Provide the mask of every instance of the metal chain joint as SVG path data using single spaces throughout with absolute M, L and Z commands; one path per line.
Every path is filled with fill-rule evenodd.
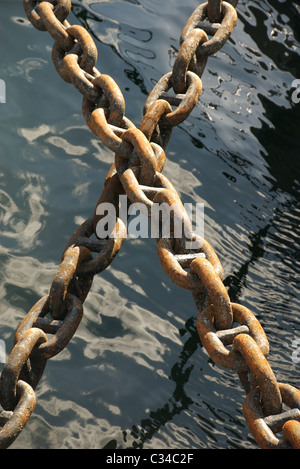
M 64 81 L 71 83 L 83 96 L 82 112 L 89 128 L 115 155 L 115 160 L 106 177 L 103 190 L 92 217 L 82 224 L 72 236 L 63 252 L 61 263 L 47 295 L 39 300 L 24 318 L 15 335 L 15 345 L 3 370 L 0 381 L 0 403 L 5 411 L 1 416 L 0 447 L 7 448 L 15 439 L 26 424 L 35 406 L 35 389 L 43 373 L 47 360 L 60 352 L 69 342 L 81 321 L 84 301 L 91 287 L 94 276 L 108 267 L 120 249 L 126 236 L 126 229 L 123 221 L 118 216 L 110 238 L 100 239 L 96 236 L 96 226 L 101 217 L 97 212 L 98 205 L 106 202 L 114 204 L 118 211 L 118 195 L 125 194 L 129 203 L 142 202 L 150 210 L 154 202 L 164 202 L 172 206 L 186 223 L 188 218 L 179 195 L 170 181 L 162 173 L 166 159 L 165 151 L 173 128 L 188 118 L 197 103 L 202 92 L 201 77 L 209 56 L 218 52 L 229 38 L 237 21 L 236 1 L 210 0 L 196 8 L 184 26 L 180 40 L 180 48 L 172 70 L 158 81 L 145 102 L 144 115 L 138 128 L 125 115 L 125 99 L 112 77 L 103 74 L 96 68 L 97 48 L 90 34 L 81 25 L 72 26 L 66 21 L 71 9 L 71 0 L 52 0 L 46 1 L 24 0 L 24 9 L 33 26 L 42 31 L 48 31 L 54 40 L 52 59 L 57 71 Z M 244 306 L 231 302 L 222 280 L 223 268 L 212 246 L 204 239 L 193 235 L 198 244 L 192 251 L 185 249 L 185 242 L 192 234 L 177 240 L 174 236 L 157 238 L 157 252 L 163 268 L 170 279 L 178 286 L 192 292 L 199 314 L 197 329 L 202 344 L 214 362 L 227 369 L 236 371 L 247 394 L 243 408 L 248 427 L 261 448 L 300 448 L 300 391 L 291 385 L 278 383 L 266 357 L 269 352 L 268 340 L 260 324 L 252 312 Z M 290 410 L 283 410 L 283 404 Z

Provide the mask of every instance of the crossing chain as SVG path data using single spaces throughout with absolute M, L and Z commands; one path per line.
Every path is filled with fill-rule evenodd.
M 252 312 L 244 306 L 231 302 L 223 281 L 223 268 L 217 254 L 208 242 L 193 232 L 188 216 L 179 195 L 171 182 L 162 172 L 166 159 L 165 150 L 174 128 L 188 118 L 198 101 L 202 91 L 201 77 L 209 57 L 219 51 L 230 36 L 237 21 L 236 1 L 211 0 L 198 6 L 187 21 L 180 37 L 180 47 L 172 70 L 158 81 L 147 98 L 141 123 L 137 128 L 125 115 L 125 100 L 117 84 L 111 76 L 103 74 L 96 68 L 97 48 L 90 34 L 80 25 L 69 25 L 67 18 L 71 10 L 71 0 L 52 0 L 46 1 L 24 0 L 24 7 L 29 20 L 37 29 L 48 32 L 54 40 L 52 59 L 58 73 L 64 81 L 72 84 L 83 96 L 82 112 L 89 128 L 116 156 L 105 180 L 103 191 L 98 201 L 93 215 L 76 230 L 63 251 L 61 263 L 47 295 L 39 300 L 24 318 L 16 332 L 13 349 L 4 367 L 0 381 L 0 403 L 4 410 L 1 415 L 0 448 L 8 448 L 26 424 L 35 406 L 35 389 L 43 373 L 47 361 L 66 347 L 79 326 L 83 313 L 83 304 L 92 285 L 94 276 L 108 267 L 120 249 L 126 236 L 126 227 L 118 212 L 119 195 L 127 195 L 129 205 L 138 202 L 146 205 L 150 216 L 153 203 L 167 203 L 187 228 L 180 239 L 174 236 L 174 225 L 169 238 L 161 236 L 156 240 L 158 256 L 167 276 L 178 286 L 191 292 L 199 312 L 197 330 L 202 344 L 214 362 L 224 368 L 236 371 L 246 393 L 243 409 L 248 426 L 260 448 L 300 448 L 300 391 L 291 385 L 278 382 L 266 358 L 269 352 L 269 343 L 262 327 Z M 111 235 L 102 240 L 96 233 L 96 226 L 103 216 L 96 210 L 101 203 L 111 203 L 116 207 L 117 217 Z M 186 241 L 193 241 L 193 249 L 187 249 Z

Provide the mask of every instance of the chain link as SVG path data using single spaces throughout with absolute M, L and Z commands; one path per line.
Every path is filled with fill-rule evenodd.
M 39 300 L 21 322 L 15 336 L 15 345 L 3 370 L 0 381 L 0 404 L 10 415 L 2 419 L 4 425 L 0 433 L 0 448 L 8 447 L 26 424 L 35 405 L 35 389 L 44 370 L 47 360 L 62 351 L 71 339 L 81 321 L 84 301 L 91 287 L 94 276 L 108 267 L 120 249 L 126 236 L 126 228 L 118 213 L 119 195 L 126 195 L 129 203 L 142 202 L 147 208 L 151 219 L 151 208 L 154 203 L 166 203 L 173 211 L 173 227 L 169 237 L 158 236 L 157 252 L 162 266 L 169 278 L 178 286 L 191 291 L 198 311 L 197 331 L 202 344 L 214 362 L 224 368 L 236 371 L 246 392 L 243 409 L 248 427 L 261 448 L 300 448 L 300 391 L 292 386 L 278 382 L 266 358 L 269 352 L 268 340 L 260 324 L 252 312 L 244 306 L 231 302 L 223 282 L 223 267 L 212 246 L 204 239 L 192 232 L 187 213 L 174 186 L 162 173 L 166 159 L 165 151 L 173 128 L 188 118 L 197 103 L 202 92 L 202 75 L 209 56 L 219 51 L 228 39 L 237 21 L 236 1 L 210 0 L 196 8 L 183 28 L 180 40 L 180 47 L 172 71 L 163 76 L 152 89 L 145 103 L 143 118 L 138 128 L 125 115 L 125 101 L 121 91 L 112 77 L 100 73 L 96 68 L 97 54 L 96 46 L 90 34 L 81 26 L 72 26 L 66 21 L 71 9 L 71 0 L 44 1 L 24 0 L 24 7 L 29 20 L 37 29 L 48 32 L 54 40 L 52 58 L 55 68 L 64 81 L 71 83 L 83 96 L 82 112 L 89 128 L 115 155 L 115 159 L 106 177 L 103 190 L 92 217 L 83 223 L 72 236 L 64 250 L 61 263 L 47 295 Z M 104 203 L 111 203 L 116 207 L 117 217 L 110 236 L 104 239 L 97 237 L 96 228 L 103 215 L 98 209 Z M 180 240 L 174 236 L 175 220 L 188 228 Z M 193 249 L 186 249 L 186 241 L 193 241 Z M 283 403 L 289 407 L 290 411 L 283 411 Z M 274 433 L 282 433 L 283 438 L 277 438 Z

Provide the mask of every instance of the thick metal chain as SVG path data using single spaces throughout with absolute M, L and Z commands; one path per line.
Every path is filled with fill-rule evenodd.
M 177 218 L 188 227 L 182 238 L 177 239 L 172 232 L 169 238 L 157 238 L 157 252 L 163 268 L 171 280 L 177 285 L 192 292 L 199 314 L 197 329 L 201 342 L 214 362 L 227 369 L 236 371 L 247 394 L 243 407 L 247 425 L 261 448 L 300 448 L 300 391 L 289 384 L 278 383 L 266 357 L 269 352 L 268 340 L 258 320 L 248 308 L 231 302 L 222 280 L 223 269 L 216 253 L 209 243 L 192 232 L 187 213 L 174 186 L 162 173 L 166 158 L 165 151 L 173 129 L 187 118 L 197 103 L 202 91 L 202 76 L 208 57 L 222 48 L 233 30 L 237 19 L 236 7 L 237 1 L 210 0 L 196 8 L 185 25 L 180 38 L 181 45 L 172 70 L 158 81 L 146 100 L 143 118 L 138 128 L 125 116 L 125 100 L 113 77 L 101 73 L 96 67 L 97 49 L 91 36 L 81 25 L 72 26 L 66 21 L 71 9 L 71 0 L 54 0 L 46 1 L 24 0 L 24 8 L 31 23 L 39 30 L 47 30 L 54 40 L 52 58 L 56 69 L 63 80 L 74 85 L 83 95 L 82 111 L 89 128 L 115 155 L 115 160 L 106 177 L 103 190 L 92 217 L 82 224 L 70 239 L 62 255 L 62 261 L 50 288 L 49 294 L 38 301 L 22 321 L 15 336 L 15 345 L 3 370 L 0 381 L 0 402 L 5 411 L 1 417 L 0 447 L 6 448 L 13 442 L 27 422 L 35 406 L 35 389 L 43 373 L 47 360 L 60 352 L 69 342 L 81 321 L 84 301 L 91 287 L 94 276 L 108 267 L 120 249 L 126 236 L 126 227 L 118 212 L 119 195 L 126 195 L 130 203 L 140 202 L 146 206 L 150 216 L 153 203 L 167 203 L 176 213 Z M 110 237 L 100 240 L 96 235 L 96 226 L 102 216 L 96 209 L 102 203 L 114 204 L 118 215 Z M 186 241 L 193 241 L 193 250 L 186 249 Z M 283 411 L 283 403 L 291 410 Z

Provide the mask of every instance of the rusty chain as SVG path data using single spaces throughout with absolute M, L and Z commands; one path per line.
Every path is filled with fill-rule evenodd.
M 0 420 L 0 448 L 7 448 L 15 440 L 26 424 L 35 406 L 35 389 L 43 373 L 47 360 L 60 352 L 69 342 L 79 326 L 83 313 L 83 304 L 91 287 L 94 276 L 108 267 L 120 249 L 126 236 L 126 227 L 118 213 L 111 235 L 104 240 L 96 236 L 96 226 L 101 217 L 96 210 L 100 203 L 113 203 L 117 211 L 120 194 L 127 196 L 129 203 L 142 202 L 150 212 L 153 203 L 167 203 L 176 213 L 182 223 L 188 224 L 189 220 L 179 195 L 170 181 L 162 173 L 166 159 L 165 151 L 173 129 L 187 118 L 197 103 L 202 91 L 201 77 L 209 56 L 218 52 L 229 38 L 237 20 L 236 6 L 238 1 L 209 0 L 196 8 L 185 25 L 180 38 L 180 47 L 172 70 L 158 81 L 145 102 L 143 118 L 138 128 L 125 116 L 125 102 L 121 91 L 112 77 L 101 73 L 96 67 L 97 49 L 92 37 L 82 26 L 69 24 L 67 18 L 71 10 L 71 0 L 52 0 L 46 1 L 24 0 L 24 8 L 30 21 L 37 29 L 48 32 L 54 40 L 52 59 L 57 71 L 64 81 L 71 83 L 83 96 L 82 112 L 89 128 L 115 155 L 115 159 L 106 177 L 103 191 L 98 201 L 93 215 L 76 230 L 63 251 L 61 263 L 47 295 L 36 303 L 22 321 L 15 335 L 14 346 L 0 377 L 0 402 L 3 409 Z M 262 327 L 252 312 L 244 306 L 231 302 L 222 280 L 223 269 L 217 254 L 207 241 L 194 234 L 190 225 L 180 240 L 172 233 L 168 238 L 160 237 L 156 240 L 158 256 L 164 270 L 174 284 L 191 292 L 199 312 L 197 330 L 202 344 L 214 362 L 224 368 L 236 371 L 246 393 L 243 409 L 248 427 L 261 448 L 300 448 L 300 390 L 288 384 L 278 383 L 267 359 L 269 344 Z M 186 249 L 186 241 L 197 242 L 192 250 Z M 290 409 L 283 411 L 283 405 Z

